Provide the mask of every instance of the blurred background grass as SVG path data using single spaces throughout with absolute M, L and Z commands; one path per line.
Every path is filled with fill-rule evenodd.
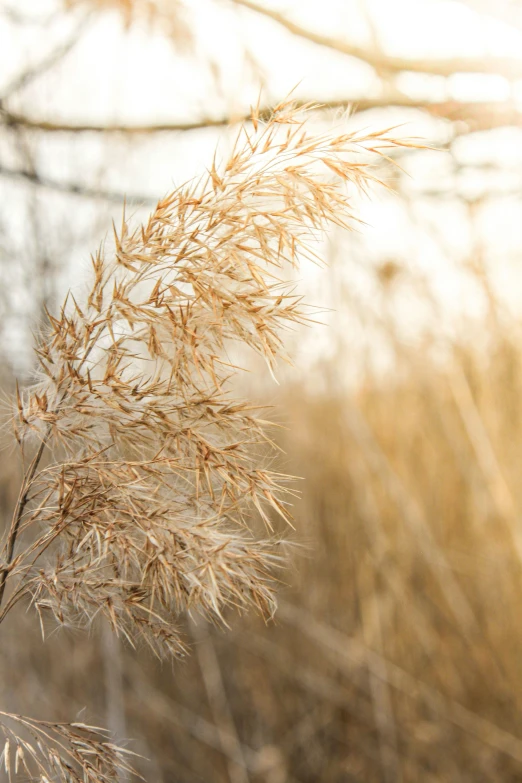
M 98 2 L 1 5 L 0 191 L 2 195 L 0 259 L 0 322 L 3 392 L 31 377 L 30 333 L 67 288 L 78 284 L 84 259 L 120 212 L 124 191 L 137 217 L 173 183 L 197 172 L 217 142 L 228 144 L 227 123 L 246 113 L 261 87 L 268 106 L 302 78 L 295 97 L 320 99 L 332 107 L 312 120 L 361 127 L 406 123 L 405 132 L 441 149 L 403 153 L 393 183 L 395 194 L 378 193 L 358 206 L 365 225 L 357 235 L 333 234 L 322 249 L 329 269 L 304 269 L 301 285 L 321 307 L 326 324 L 291 337 L 297 368 L 281 373 L 281 387 L 262 386 L 258 376 L 243 381 L 250 394 L 273 405 L 283 470 L 300 478 L 289 567 L 281 572 L 280 608 L 273 622 L 230 614 L 226 630 L 187 620 L 186 635 L 193 653 L 183 662 L 159 665 L 144 653 L 127 649 L 100 626 L 91 637 L 49 629 L 44 643 L 33 615 L 20 613 L 6 624 L 0 646 L 2 708 L 68 721 L 87 707 L 87 718 L 107 725 L 147 759 L 139 764 L 149 781 L 267 783 L 522 780 L 522 325 L 520 308 L 522 241 L 521 73 L 522 5 L 517 2 L 364 2 L 291 4 L 234 2 Z M 4 525 L 17 494 L 18 468 L 6 427 L 6 445 L 0 456 L 0 503 Z M 350 116 L 339 114 L 340 106 L 353 106 Z

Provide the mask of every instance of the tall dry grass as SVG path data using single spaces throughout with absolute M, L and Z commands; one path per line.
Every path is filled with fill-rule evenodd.
M 267 624 L 251 615 L 238 621 L 228 612 L 229 631 L 202 624 L 185 628 L 192 655 L 173 669 L 152 664 L 147 656 L 121 647 L 109 657 L 98 636 L 89 647 L 82 637 L 50 638 L 40 660 L 30 659 L 30 669 L 46 677 L 59 715 L 87 702 L 102 717 L 112 695 L 98 672 L 120 667 L 127 735 L 140 738 L 136 748 L 158 765 L 141 768 L 159 779 L 190 781 L 459 781 L 518 781 L 522 772 L 521 636 L 519 619 L 520 564 L 516 546 L 517 510 L 521 501 L 518 471 L 522 426 L 517 410 L 521 389 L 521 345 L 515 326 L 507 324 L 489 335 L 489 350 L 456 343 L 445 357 L 397 346 L 399 353 L 396 377 L 368 374 L 357 392 L 306 394 L 301 386 L 282 391 L 279 401 L 287 427 L 280 442 L 287 452 L 284 468 L 304 477 L 302 498 L 294 507 L 299 529 L 295 566 L 283 575 L 280 605 L 274 621 Z M 24 675 L 21 665 L 12 684 L 23 704 Z M 91 672 L 88 682 L 81 682 L 77 672 Z M 8 666 L 21 654 L 13 649 Z M 26 627 L 25 639 L 37 632 Z
M 456 342 L 443 358 L 399 345 L 395 377 L 368 374 L 356 392 L 304 394 L 301 386 L 285 393 L 288 434 L 283 438 L 292 471 L 304 477 L 303 498 L 296 508 L 300 541 L 307 545 L 296 557 L 274 624 L 265 625 L 252 618 L 235 626 L 229 635 L 209 628 L 205 638 L 194 637 L 194 647 L 211 649 L 188 661 L 189 675 L 169 681 L 157 670 L 155 695 L 148 700 L 152 716 L 143 732 L 150 744 L 163 745 L 164 779 L 277 781 L 518 781 L 522 773 L 521 634 L 518 620 L 521 586 L 519 549 L 521 345 L 515 325 L 498 325 L 495 336 L 488 334 L 489 350 Z M 148 675 L 138 678 L 127 700 L 128 719 L 135 719 L 138 700 L 154 692 Z M 125 670 L 134 672 L 138 664 L 128 659 Z M 174 762 L 168 750 L 170 742 L 176 749 Z
M 399 143 L 389 133 L 320 135 L 309 132 L 302 113 L 285 101 L 265 123 L 253 114 L 251 131 L 243 126 L 227 160 L 213 162 L 207 174 L 162 199 L 145 225 L 132 229 L 125 218 L 110 250 L 103 247 L 92 259 L 92 275 L 83 293 L 70 294 L 37 345 L 38 377 L 34 386 L 17 392 L 13 423 L 22 458 L 23 476 L 12 516 L 5 530 L 0 568 L 0 624 L 23 606 L 36 611 L 44 633 L 49 617 L 68 628 L 90 627 L 97 617 L 133 646 L 142 641 L 160 657 L 184 653 L 179 618 L 191 611 L 222 621 L 225 607 L 257 606 L 266 616 L 274 612 L 272 570 L 280 562 L 278 539 L 256 531 L 256 518 L 271 532 L 273 514 L 289 523 L 287 477 L 269 466 L 271 442 L 265 421 L 251 403 L 234 395 L 230 380 L 241 368 L 231 354 L 238 344 L 263 358 L 272 376 L 277 358 L 285 357 L 282 332 L 309 320 L 308 311 L 294 292 L 290 271 L 305 259 L 316 259 L 315 245 L 329 224 L 351 229 L 355 219 L 350 197 L 376 179 L 367 159 Z M 0 730 L 6 736 L 2 757 L 7 775 L 101 783 L 130 773 L 126 752 L 109 742 L 102 731 L 79 721 L 67 724 L 44 722 L 2 712 Z M 209 676 L 205 683 L 211 702 L 225 699 L 220 679 Z M 212 647 L 201 645 L 200 652 L 219 671 Z

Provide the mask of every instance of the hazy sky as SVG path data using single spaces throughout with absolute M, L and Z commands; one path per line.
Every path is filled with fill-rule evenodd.
M 57 78 L 39 82 L 36 102 L 41 111 L 58 111 L 71 117 L 142 120 L 145 115 L 155 119 L 180 118 L 201 111 L 220 111 L 223 106 L 241 108 L 250 102 L 256 90 L 252 70 L 245 66 L 244 53 L 246 48 L 261 67 L 270 93 L 283 94 L 298 85 L 301 94 L 331 98 L 342 96 L 375 94 L 379 86 L 370 67 L 292 37 L 273 22 L 220 0 L 190 0 L 187 18 L 194 32 L 193 55 L 180 56 L 160 32 L 153 35 L 136 27 L 125 33 L 116 12 L 102 16 L 67 59 Z M 370 44 L 375 39 L 389 52 L 413 57 L 498 54 L 522 57 L 522 34 L 500 21 L 474 12 L 462 3 L 424 0 L 283 0 L 269 3 L 265 4 L 283 11 L 312 29 Z M 40 29 L 0 22 L 0 72 L 4 81 L 28 58 L 33 60 L 65 32 L 65 24 L 54 26 L 42 38 Z M 431 80 L 431 90 L 463 97 L 506 99 L 511 87 L 503 77 L 475 78 L 461 75 L 448 80 Z M 413 94 L 426 88 L 425 77 L 408 75 L 400 86 Z M 17 6 L 43 14 L 55 4 L 49 0 L 34 2 L 19 0 Z M 219 91 L 212 76 L 219 72 Z
M 380 83 L 370 66 L 293 37 L 273 22 L 222 0 L 190 0 L 187 20 L 193 32 L 192 49 L 183 55 L 160 31 L 153 33 L 138 26 L 125 30 L 116 12 L 100 15 L 60 65 L 33 84 L 19 97 L 24 110 L 37 116 L 83 121 L 150 122 L 188 119 L 244 110 L 257 99 L 261 77 L 267 99 L 280 98 L 294 88 L 296 96 L 322 100 L 379 95 Z M 498 19 L 477 14 L 463 3 L 425 0 L 277 0 L 267 3 L 315 30 L 363 44 L 377 42 L 392 54 L 415 57 L 485 56 L 495 54 L 522 57 L 522 33 Z M 364 235 L 365 262 L 371 263 L 393 258 L 428 269 L 447 307 L 475 309 L 478 300 L 470 296 L 453 267 L 455 259 L 465 259 L 473 240 L 463 207 L 454 197 L 424 203 L 418 192 L 435 186 L 455 190 L 455 178 L 443 153 L 428 153 L 413 159 L 408 187 L 415 206 L 438 234 L 443 233 L 445 245 L 441 248 L 426 229 L 413 224 L 396 198 L 379 194 L 372 202 L 361 205 L 361 216 L 369 223 Z M 210 159 L 219 134 L 211 131 L 145 139 L 131 147 L 117 138 L 107 144 L 94 137 L 70 138 L 53 135 L 38 142 L 39 170 L 55 178 L 72 179 L 159 197 L 175 184 L 201 172 Z M 66 38 L 75 21 L 71 18 L 49 26 L 44 36 L 38 26 L 12 24 L 0 15 L 0 80 L 4 85 L 29 62 L 35 62 L 59 40 Z M 511 100 L 522 106 L 522 89 L 502 77 L 455 76 L 447 80 L 411 74 L 401 77 L 399 85 L 406 94 L 472 100 Z M 502 268 L 509 295 L 521 296 L 518 260 L 522 247 L 520 204 L 511 198 L 490 205 L 475 228 L 506 262 Z M 463 164 L 511 161 L 502 176 L 510 189 L 522 187 L 522 134 L 513 128 L 496 135 L 480 134 L 455 144 Z M 374 127 L 405 121 L 404 132 L 438 143 L 447 139 L 447 131 L 415 112 L 377 112 L 363 119 Z M 477 176 L 465 170 L 457 185 L 472 196 L 490 185 L 482 169 Z M 53 0 L 17 0 L 16 9 L 44 16 L 55 8 Z M 322 277 L 314 270 L 306 271 L 312 285 Z M 365 284 L 352 269 L 354 286 Z M 509 259 L 518 259 L 513 273 Z M 471 0 L 468 5 L 480 5 L 481 0 Z M 361 297 L 372 293 L 361 289 Z M 12 221 L 22 220 L 13 213 Z

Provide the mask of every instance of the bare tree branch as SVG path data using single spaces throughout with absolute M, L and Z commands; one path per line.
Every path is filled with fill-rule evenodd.
M 161 132 L 181 131 L 181 132 L 213 127 L 220 127 L 247 119 L 251 115 L 224 116 L 216 118 L 203 118 L 199 120 L 183 122 L 176 122 L 154 123 L 138 125 L 94 123 L 73 123 L 49 120 L 42 120 L 34 119 L 22 114 L 12 112 L 0 108 L 0 117 L 5 125 L 17 128 L 24 127 L 33 130 L 51 132 L 62 132 L 83 133 L 87 132 L 102 133 L 120 133 L 142 135 Z
M 398 108 L 418 110 L 427 113 L 436 118 L 466 123 L 470 131 L 495 129 L 501 127 L 522 125 L 522 111 L 504 101 L 490 102 L 483 101 L 469 102 L 454 101 L 428 102 L 395 93 L 374 98 L 346 98 L 315 105 L 318 110 L 348 110 L 355 114 L 375 109 Z M 224 127 L 235 123 L 248 121 L 251 113 L 223 115 L 215 118 L 207 117 L 185 122 L 171 122 L 134 125 L 122 123 L 78 123 L 36 119 L 0 108 L 0 118 L 5 126 L 16 128 L 22 127 L 30 130 L 53 133 L 93 133 L 139 135 L 167 132 L 185 132 L 199 129 Z M 268 119 L 274 110 L 268 106 L 261 109 L 260 119 Z M 309 105 L 311 101 L 296 101 L 297 107 Z
M 106 190 L 102 188 L 95 188 L 77 183 L 62 182 L 53 179 L 47 178 L 35 173 L 21 169 L 11 169 L 0 164 L 0 177 L 15 180 L 21 180 L 37 186 L 64 193 L 92 199 L 99 199 L 120 204 L 126 201 L 127 203 L 149 205 L 156 202 L 157 200 L 148 195 L 138 194 L 132 194 L 115 191 Z
M 487 56 L 477 58 L 415 59 L 392 56 L 376 50 L 372 51 L 339 38 L 316 32 L 303 26 L 277 11 L 259 4 L 253 0 L 230 0 L 236 5 L 241 6 L 271 19 L 286 29 L 294 35 L 319 45 L 366 62 L 377 70 L 398 73 L 406 71 L 447 77 L 457 73 L 496 74 L 511 78 L 522 78 L 522 60 L 507 57 Z

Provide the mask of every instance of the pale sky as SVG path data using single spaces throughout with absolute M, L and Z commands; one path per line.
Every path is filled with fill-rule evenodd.
M 153 33 L 138 26 L 125 30 L 116 11 L 100 15 L 61 64 L 20 94 L 23 110 L 37 117 L 96 122 L 153 122 L 181 120 L 244 110 L 258 99 L 259 83 L 257 65 L 264 78 L 266 100 L 280 98 L 294 88 L 296 96 L 322 100 L 378 95 L 379 82 L 369 66 L 291 36 L 270 20 L 234 7 L 225 0 L 191 0 L 188 20 L 194 32 L 193 54 L 181 55 L 160 31 Z M 485 56 L 495 54 L 522 58 L 522 33 L 497 19 L 480 15 L 461 3 L 438 0 L 274 0 L 267 4 L 315 30 L 369 45 L 373 39 L 392 54 L 415 57 Z M 393 257 L 428 271 L 448 310 L 480 311 L 480 301 L 468 291 L 454 265 L 470 252 L 470 231 L 461 207 L 455 199 L 423 201 L 418 193 L 430 188 L 456 187 L 445 153 L 423 153 L 410 161 L 408 188 L 420 216 L 445 237 L 443 251 L 423 227 L 414 226 L 396 197 L 378 194 L 372 203 L 361 204 L 361 215 L 368 223 L 364 238 L 364 257 L 370 265 Z M 160 196 L 180 182 L 200 173 L 210 160 L 220 133 L 212 130 L 188 134 L 146 138 L 131 147 L 117 139 L 104 145 L 99 137 L 66 138 L 58 135 L 41 139 L 38 148 L 39 170 L 54 178 L 75 179 L 131 192 Z M 493 142 L 491 134 L 477 134 L 454 145 L 464 169 L 458 187 L 473 196 L 491 184 L 482 171 L 474 175 L 469 164 L 509 162 L 500 185 L 522 193 L 522 133 L 507 129 Z M 480 233 L 506 262 L 499 274 L 507 293 L 518 304 L 522 297 L 518 260 L 522 253 L 521 205 L 510 198 L 492 203 L 481 218 Z M 435 99 L 511 100 L 522 108 L 522 87 L 503 78 L 458 75 L 446 80 L 411 74 L 402 77 L 399 87 L 410 96 L 431 94 Z M 35 62 L 68 34 L 73 19 L 50 26 L 43 37 L 38 26 L 15 25 L 0 16 L 0 90 L 28 62 Z M 424 137 L 431 143 L 444 142 L 448 134 L 416 112 L 380 112 L 364 116 L 364 123 L 377 127 L 405 121 L 405 134 Z M 17 9 L 45 15 L 57 6 L 54 0 L 18 0 Z M 4 203 L 4 212 L 15 226 L 25 220 L 14 203 Z M 322 274 L 309 268 L 303 275 L 315 290 Z M 78 273 L 73 263 L 64 284 L 72 284 Z M 355 285 L 367 285 L 350 266 Z M 76 219 L 81 227 L 83 205 L 78 205 Z M 350 122 L 362 124 L 357 116 Z
M 64 117 L 76 118 L 132 120 L 185 118 L 201 109 L 207 113 L 248 105 L 258 90 L 244 64 L 243 51 L 247 47 L 266 73 L 268 92 L 284 94 L 299 84 L 298 94 L 335 98 L 349 94 L 364 96 L 375 93 L 378 85 L 369 67 L 294 38 L 271 21 L 222 0 L 191 0 L 187 17 L 194 32 L 194 57 L 176 55 L 175 48 L 159 31 L 155 35 L 136 26 L 124 32 L 117 12 L 107 13 L 96 22 L 58 72 L 59 77 L 39 82 L 37 95 L 30 94 L 42 111 L 59 111 Z M 405 56 L 420 57 L 509 55 L 522 58 L 522 34 L 498 20 L 478 14 L 461 3 L 438 0 L 312 0 L 281 0 L 272 3 L 264 2 L 315 30 L 359 43 L 371 43 L 373 34 L 388 52 Z M 0 17 L 0 73 L 5 84 L 27 58 L 33 61 L 66 31 L 67 24 L 55 25 L 43 37 L 38 27 L 15 26 Z M 507 99 L 511 85 L 502 77 L 475 77 L 458 75 L 444 85 L 454 97 Z M 51 0 L 19 0 L 17 6 L 43 14 L 57 4 Z M 410 74 L 405 79 L 404 90 L 425 89 L 426 77 Z M 219 95 L 205 61 L 219 69 L 223 94 Z M 442 89 L 443 81 L 431 80 L 433 92 Z

